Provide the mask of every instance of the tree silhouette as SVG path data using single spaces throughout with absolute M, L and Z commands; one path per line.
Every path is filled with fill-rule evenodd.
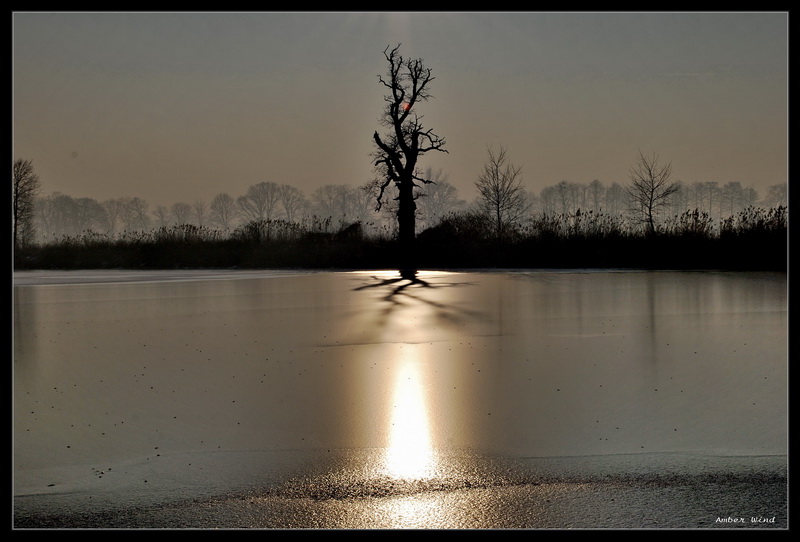
M 630 183 L 627 187 L 627 191 L 631 199 L 633 213 L 635 217 L 646 224 L 648 234 L 654 234 L 656 230 L 655 223 L 655 217 L 659 208 L 668 205 L 670 196 L 679 190 L 680 184 L 671 180 L 672 174 L 671 163 L 661 166 L 657 155 L 646 156 L 640 151 L 636 164 L 630 171 Z
M 13 240 L 15 250 L 20 245 L 32 240 L 33 234 L 34 202 L 40 187 L 40 181 L 38 175 L 34 173 L 32 161 L 18 159 L 13 162 L 12 172 Z
M 296 221 L 299 213 L 305 201 L 305 196 L 301 190 L 293 186 L 286 184 L 282 184 L 279 188 L 279 197 L 280 203 L 284 211 L 284 215 L 287 221 L 292 222 Z
M 235 201 L 228 193 L 218 193 L 213 199 L 210 205 L 209 216 L 212 223 L 226 231 L 230 229 L 236 216 L 236 206 Z
M 429 91 L 429 85 L 434 80 L 431 69 L 427 68 L 422 59 L 407 59 L 399 55 L 399 45 L 390 50 L 388 46 L 383 53 L 389 65 L 386 78 L 379 76 L 379 81 L 387 90 L 384 100 L 386 104 L 380 123 L 388 130 L 383 137 L 375 131 L 373 137 L 376 148 L 374 155 L 374 163 L 379 173 L 380 184 L 377 199 L 377 211 L 382 207 L 385 190 L 392 182 L 398 190 L 398 235 L 404 259 L 411 256 L 410 248 L 415 238 L 415 213 L 416 207 L 414 190 L 417 181 L 424 183 L 430 182 L 417 174 L 419 157 L 432 150 L 444 152 L 445 140 L 428 129 L 424 128 L 421 122 L 422 117 L 417 113 L 417 106 L 432 97 Z
M 475 184 L 479 194 L 479 207 L 484 215 L 492 222 L 495 235 L 498 239 L 503 238 L 508 234 L 510 229 L 522 218 L 529 208 L 529 202 L 522 182 L 520 166 L 516 166 L 508 161 L 507 150 L 502 146 L 497 153 L 490 147 L 488 151 L 489 158 Z
M 198 226 L 202 227 L 205 226 L 208 211 L 208 207 L 205 201 L 201 199 L 196 199 L 192 207 L 193 214 Z
M 239 196 L 236 200 L 239 212 L 245 221 L 252 221 L 271 220 L 280 196 L 279 185 L 272 182 L 261 182 L 249 187 L 245 195 Z
M 171 207 L 171 211 L 174 223 L 178 225 L 190 223 L 191 214 L 192 210 L 191 206 L 187 203 L 183 202 L 175 202 Z
M 439 223 L 442 219 L 456 211 L 466 207 L 466 201 L 459 199 L 457 188 L 448 181 L 448 176 L 440 169 L 435 171 L 428 167 L 425 172 L 425 177 L 433 182 L 425 185 L 419 192 L 417 201 L 418 211 L 418 217 L 425 227 L 432 227 Z

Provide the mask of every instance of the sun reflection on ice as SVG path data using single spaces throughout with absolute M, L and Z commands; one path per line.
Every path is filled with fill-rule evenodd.
M 421 479 L 430 477 L 434 474 L 435 464 L 435 457 L 433 452 L 428 410 L 425 399 L 423 376 L 417 351 L 413 351 L 415 355 L 402 357 L 395 374 L 392 402 L 392 409 L 389 432 L 389 445 L 386 455 L 386 470 L 390 476 L 400 479 Z

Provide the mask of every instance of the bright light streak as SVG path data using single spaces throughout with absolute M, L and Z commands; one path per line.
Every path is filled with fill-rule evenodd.
M 427 406 L 425 402 L 424 387 L 418 359 L 401 359 L 395 378 L 390 431 L 390 441 L 386 459 L 386 464 L 389 475 L 400 479 L 418 479 L 431 476 L 434 465 L 434 456 L 432 448 Z

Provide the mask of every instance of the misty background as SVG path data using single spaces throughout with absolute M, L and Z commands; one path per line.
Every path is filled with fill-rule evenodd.
M 78 198 L 59 192 L 37 198 L 35 208 L 36 242 L 58 241 L 65 236 L 78 236 L 91 232 L 113 236 L 126 232 L 140 231 L 186 224 L 230 233 L 248 223 L 263 221 L 282 221 L 297 224 L 305 231 L 337 232 L 356 222 L 360 222 L 365 233 L 389 237 L 396 233 L 396 206 L 392 200 L 378 212 L 375 208 L 375 194 L 366 186 L 344 185 L 326 185 L 307 193 L 295 186 L 264 182 L 251 186 L 243 194 L 219 193 L 209 201 L 197 198 L 168 204 L 152 204 L 140 197 L 126 197 L 100 201 L 88 197 Z M 632 227 L 636 223 L 626 182 L 607 185 L 598 180 L 585 184 L 563 181 L 543 189 L 538 193 L 526 192 L 515 227 L 523 227 L 543 216 L 569 218 L 580 212 L 630 221 Z M 669 197 L 668 205 L 659 212 L 660 224 L 678 220 L 686 211 L 695 210 L 705 214 L 710 228 L 750 207 L 771 208 L 788 205 L 786 185 L 773 185 L 763 194 L 751 186 L 743 186 L 737 182 L 725 183 L 707 182 L 688 185 L 680 183 L 680 190 Z M 444 218 L 480 210 L 480 198 L 469 202 L 460 198 L 458 190 L 441 171 L 427 170 L 427 177 L 436 181 L 419 189 L 417 204 L 417 231 L 421 232 L 440 223 Z
M 224 193 L 236 203 L 258 185 L 284 190 L 265 218 L 300 220 L 316 217 L 334 222 L 360 220 L 386 227 L 360 188 L 373 178 L 371 133 L 378 128 L 384 95 L 377 76 L 385 72 L 384 48 L 400 43 L 406 57 L 421 57 L 433 71 L 432 98 L 423 108 L 424 123 L 446 137 L 448 153 L 435 153 L 421 163 L 440 179 L 440 192 L 419 200 L 419 230 L 443 214 L 470 206 L 477 198 L 475 183 L 485 162 L 487 148 L 505 146 L 513 163 L 520 166 L 531 212 L 571 212 L 592 209 L 614 214 L 626 204 L 618 196 L 639 151 L 658 153 L 684 187 L 672 211 L 699 208 L 719 219 L 751 203 L 770 207 L 785 201 L 788 167 L 788 13 L 533 13 L 361 13 L 17 12 L 13 14 L 13 157 L 32 161 L 41 182 L 40 229 L 43 239 L 89 230 L 107 232 L 180 223 L 224 227 L 210 207 Z M 227 228 L 253 214 L 239 204 Z

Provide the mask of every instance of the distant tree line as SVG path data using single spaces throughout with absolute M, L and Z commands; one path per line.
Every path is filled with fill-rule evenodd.
M 419 263 L 434 266 L 593 266 L 623 265 L 642 266 L 639 256 L 650 254 L 649 265 L 657 261 L 671 267 L 670 255 L 707 266 L 727 260 L 727 268 L 748 249 L 762 255 L 771 270 L 785 267 L 788 209 L 785 185 L 770 186 L 764 196 L 737 183 L 683 183 L 671 180 L 669 167 L 659 165 L 656 157 L 640 156 L 628 182 L 605 185 L 597 180 L 584 184 L 562 181 L 533 194 L 522 181 L 522 168 L 512 163 L 506 148 L 489 149 L 486 167 L 476 177 L 477 199 L 467 204 L 441 170 L 423 172 L 433 182 L 414 187 Z M 375 182 L 360 186 L 327 184 L 308 195 L 296 187 L 267 182 L 254 184 L 242 195 L 217 194 L 209 204 L 199 201 L 150 208 L 142 198 L 126 197 L 99 202 L 91 198 L 74 198 L 61 193 L 39 196 L 40 182 L 30 161 L 14 161 L 14 237 L 17 268 L 58 267 L 306 266 L 311 267 L 392 265 L 395 260 L 391 246 L 398 236 L 396 205 L 392 186 L 384 187 L 384 204 L 379 212 L 375 207 Z
M 192 202 L 177 202 L 168 206 L 161 204 L 151 208 L 148 202 L 138 197 L 123 197 L 100 201 L 86 197 L 76 198 L 59 192 L 31 198 L 31 213 L 25 223 L 29 225 L 31 242 L 46 243 L 57 242 L 62 239 L 87 233 L 100 234 L 115 238 L 121 235 L 180 225 L 190 225 L 218 230 L 223 234 L 230 234 L 249 223 L 265 221 L 283 221 L 297 224 L 304 228 L 333 232 L 359 221 L 369 233 L 391 235 L 396 229 L 393 213 L 395 201 L 390 197 L 381 212 L 375 211 L 375 198 L 370 186 L 356 186 L 344 184 L 321 186 L 308 195 L 298 187 L 270 182 L 261 182 L 250 186 L 244 194 L 238 195 L 219 193 L 209 202 L 199 199 Z M 422 227 L 435 224 L 441 217 L 465 207 L 467 203 L 458 198 L 457 190 L 442 173 L 428 171 L 429 175 L 436 180 L 417 195 L 419 222 Z
M 762 197 L 755 188 L 742 186 L 740 182 L 731 182 L 723 184 L 716 182 L 701 182 L 685 183 L 678 180 L 679 189 L 667 199 L 668 205 L 662 212 L 663 218 L 678 215 L 688 210 L 704 212 L 717 219 L 724 219 L 748 207 L 760 207 L 769 208 L 788 205 L 786 184 L 771 185 Z M 585 211 L 602 212 L 613 215 L 626 214 L 632 205 L 624 183 L 614 182 L 607 186 L 597 179 L 585 184 L 565 181 L 544 188 L 538 195 L 530 194 L 531 205 L 530 213 L 534 215 L 542 213 L 550 215 L 572 213 L 579 209 Z
M 326 185 L 316 189 L 308 196 L 299 188 L 284 184 L 263 182 L 252 185 L 243 195 L 218 194 L 210 201 L 178 202 L 168 206 L 159 204 L 151 209 L 147 201 L 138 197 L 124 197 L 100 201 L 87 197 L 74 197 L 57 192 L 44 196 L 24 197 L 14 200 L 29 202 L 15 216 L 15 227 L 24 230 L 24 242 L 47 243 L 89 232 L 115 237 L 124 232 L 145 231 L 185 224 L 220 230 L 225 235 L 250 222 L 280 220 L 326 231 L 335 231 L 355 222 L 361 222 L 368 233 L 392 236 L 396 229 L 394 198 L 388 198 L 380 213 L 375 211 L 374 194 L 366 186 Z M 442 219 L 458 212 L 479 212 L 493 216 L 492 228 L 526 228 L 546 217 L 574 215 L 577 211 L 624 220 L 630 217 L 632 200 L 624 184 L 616 182 L 607 185 L 597 180 L 585 184 L 563 181 L 546 187 L 536 194 L 521 187 L 514 202 L 502 202 L 502 187 L 485 188 L 471 205 L 459 198 L 457 190 L 441 171 L 427 172 L 435 182 L 417 189 L 418 232 L 437 225 Z M 668 197 L 658 216 L 659 223 L 666 227 L 687 211 L 696 212 L 709 217 L 714 225 L 750 207 L 774 208 L 788 206 L 786 185 L 772 185 L 762 197 L 753 187 L 744 187 L 739 183 L 698 182 L 687 184 L 678 182 L 679 189 Z M 33 184 L 38 188 L 38 181 L 28 161 L 25 177 L 35 177 L 36 183 L 15 183 L 17 191 Z M 489 173 L 497 175 L 498 164 L 493 163 Z

